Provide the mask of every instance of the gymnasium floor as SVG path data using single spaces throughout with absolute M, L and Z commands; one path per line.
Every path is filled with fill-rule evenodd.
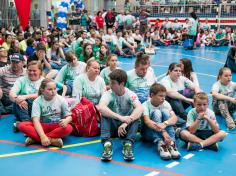
M 12 133 L 12 126 L 15 117 L 11 115 L 0 118 L 0 176 L 13 176 L 17 175 L 28 176 L 55 176 L 123 176 L 152 176 L 161 175 L 179 176 L 183 175 L 190 176 L 231 176 L 235 175 L 234 168 L 236 160 L 235 137 L 236 131 L 228 131 L 222 119 L 218 118 L 221 128 L 229 133 L 225 140 L 219 144 L 220 150 L 217 152 L 203 150 L 198 152 L 187 152 L 182 143 L 178 142 L 182 158 L 178 160 L 162 161 L 158 155 L 154 146 L 150 143 L 144 143 L 138 139 L 134 149 L 136 159 L 132 162 L 124 162 L 121 152 L 122 148 L 120 140 L 114 138 L 114 149 L 113 160 L 108 163 L 100 162 L 100 156 L 102 151 L 102 147 L 100 143 L 99 137 L 87 138 L 69 136 L 64 141 L 64 146 L 62 149 L 52 148 L 44 148 L 38 145 L 26 147 L 24 145 L 25 138 L 22 133 Z M 229 47 L 211 48 L 201 48 L 191 51 L 186 51 L 176 45 L 171 47 L 158 49 L 156 55 L 151 56 L 151 63 L 158 78 L 165 73 L 169 64 L 173 62 L 178 62 L 180 58 L 191 58 L 193 66 L 198 75 L 198 78 L 202 89 L 208 93 L 210 92 L 212 84 L 216 81 L 216 76 L 219 70 L 224 64 Z M 134 66 L 134 59 L 119 58 L 121 68 L 128 70 Z M 233 80 L 236 81 L 236 75 L 233 75 Z

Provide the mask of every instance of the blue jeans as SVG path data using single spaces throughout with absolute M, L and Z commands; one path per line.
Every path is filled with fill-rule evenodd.
M 101 137 L 102 143 L 103 143 L 110 140 L 111 137 L 117 137 L 118 135 L 118 129 L 119 127 L 123 122 L 110 118 L 108 118 L 103 116 L 101 120 Z M 127 133 L 124 137 L 124 140 L 128 142 L 134 143 L 136 137 L 137 129 L 138 131 L 139 121 L 137 120 L 128 125 L 126 129 Z
M 52 68 L 53 69 L 60 70 L 63 66 L 67 64 L 67 62 L 65 61 L 61 61 L 61 64 L 59 64 L 52 62 L 50 64 Z
M 66 87 L 67 85 L 67 90 L 66 95 L 71 96 L 72 94 L 73 84 L 73 80 L 69 80 L 65 81 L 65 83 Z M 64 90 L 59 90 L 58 93 L 59 94 L 61 95 L 63 91 Z
M 33 100 L 26 100 L 26 101 L 28 104 L 28 108 L 27 110 L 23 109 L 21 109 L 19 105 L 15 103 L 13 103 L 13 114 L 15 115 L 16 119 L 16 121 L 31 121 L 31 115 Z
M 170 104 L 173 110 L 176 114 L 178 117 L 182 119 L 181 121 L 185 120 L 186 122 L 187 118 L 187 112 L 184 110 L 186 109 L 191 105 L 181 100 L 172 98 L 170 97 L 166 97 L 166 99 Z M 189 89 L 184 89 L 186 90 L 178 91 L 178 92 L 184 96 L 188 98 L 193 98 L 193 97 L 195 93 Z
M 4 94 L 3 95 L 3 96 L 1 100 L 0 101 L 1 106 L 0 109 L 0 115 L 1 113 L 4 114 L 12 113 L 12 110 L 13 104 L 8 95 Z
M 155 131 L 155 130 L 148 127 L 144 124 L 142 127 L 142 131 L 141 134 L 144 140 L 151 141 L 157 144 L 159 141 L 163 139 L 162 132 Z M 151 113 L 150 118 L 150 119 L 158 124 L 159 123 L 161 123 L 169 119 L 170 117 L 169 113 L 165 111 L 160 111 L 158 109 Z M 169 135 L 172 141 L 175 141 L 175 133 L 174 128 L 173 126 L 169 126 L 165 128 L 166 131 Z

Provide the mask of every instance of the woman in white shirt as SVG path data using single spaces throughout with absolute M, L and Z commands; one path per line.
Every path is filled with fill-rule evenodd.
M 81 97 L 85 97 L 91 101 L 96 105 L 98 104 L 103 93 L 106 89 L 106 86 L 104 80 L 101 76 L 99 76 L 100 71 L 100 67 L 99 62 L 92 58 L 87 61 L 86 73 L 80 75 L 75 78 L 73 85 L 73 89 L 72 96 L 73 98 L 78 97 L 78 94 Z
M 183 76 L 182 77 L 182 72 L 181 65 L 176 63 L 173 63 L 169 65 L 169 66 L 167 75 L 160 81 L 161 84 L 166 87 L 167 91 L 167 95 L 166 99 L 171 105 L 174 111 L 181 119 L 181 121 L 179 118 L 179 122 L 182 123 L 187 119 L 187 112 L 184 111 L 189 107 L 189 105 L 193 104 L 193 97 L 195 93 L 200 92 L 200 90 L 198 86 L 197 86 L 191 81 L 187 78 Z
M 194 84 L 195 85 L 199 87 L 199 82 L 197 76 L 197 75 L 194 71 L 192 67 L 192 65 L 191 60 L 186 58 L 182 58 L 181 60 L 180 58 L 180 62 L 183 76 L 184 76 L 193 82 Z

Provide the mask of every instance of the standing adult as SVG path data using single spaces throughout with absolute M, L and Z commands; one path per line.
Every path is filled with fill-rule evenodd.
M 115 16 L 111 9 L 109 9 L 105 17 L 106 28 L 108 29 L 113 27 L 115 22 Z
M 189 26 L 188 31 L 188 35 L 189 39 L 192 39 L 193 41 L 193 48 L 196 48 L 197 30 L 198 28 L 198 20 L 197 22 L 198 18 L 196 14 L 194 13 L 196 12 L 191 12 L 190 15 L 189 21 L 188 24 Z

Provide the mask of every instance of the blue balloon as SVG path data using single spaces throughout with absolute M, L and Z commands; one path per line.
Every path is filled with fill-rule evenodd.
M 63 12 L 58 12 L 58 17 L 67 17 L 67 13 Z

